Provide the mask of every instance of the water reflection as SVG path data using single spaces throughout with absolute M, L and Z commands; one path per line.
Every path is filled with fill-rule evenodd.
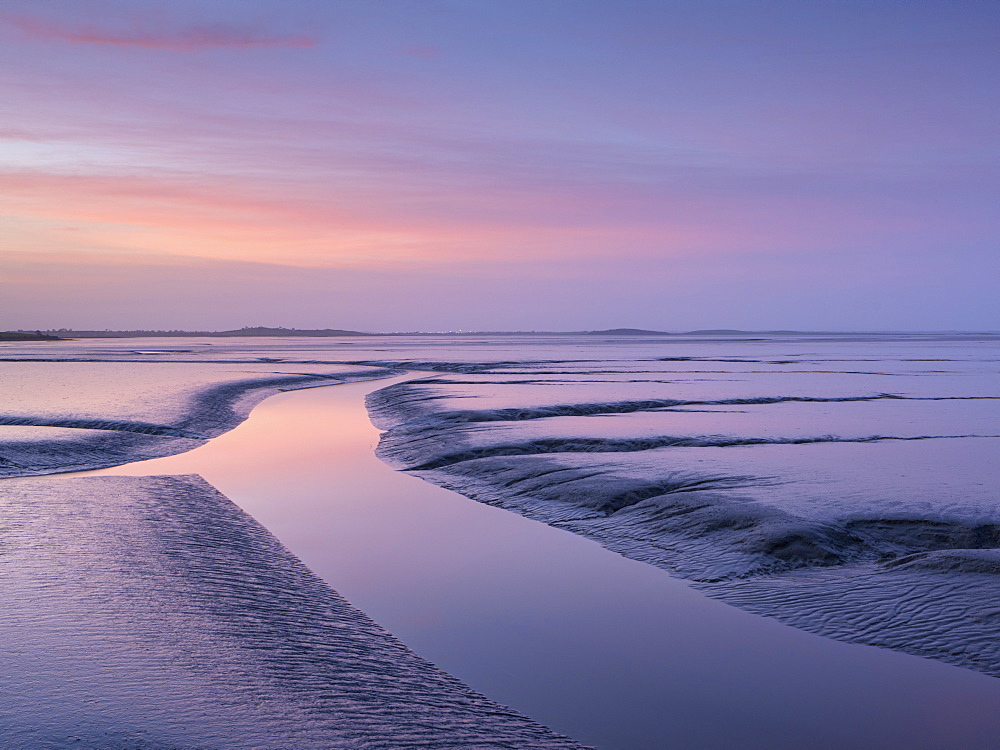
M 1000 732 L 1000 680 L 898 653 L 828 641 L 706 599 L 657 569 L 619 557 L 584 539 L 470 500 L 387 468 L 371 453 L 379 435 L 369 422 L 362 403 L 364 393 L 390 383 L 383 381 L 315 389 L 276 396 L 259 406 L 245 424 L 190 453 L 90 473 L 95 474 L 199 473 L 258 519 L 331 585 L 420 653 L 484 693 L 578 739 L 605 748 L 980 748 L 994 747 Z

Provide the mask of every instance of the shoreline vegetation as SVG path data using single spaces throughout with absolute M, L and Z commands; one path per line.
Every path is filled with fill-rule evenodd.
M 828 331 L 705 329 L 677 332 L 672 332 L 632 328 L 574 331 L 436 331 L 368 332 L 340 329 L 302 329 L 279 327 L 254 326 L 222 331 L 152 330 L 141 329 L 123 330 L 81 330 L 64 328 L 41 331 L 14 331 L 0 332 L 0 341 L 52 341 L 84 338 L 259 337 L 346 337 L 403 336 L 481 336 L 485 335 L 532 336 L 690 337 L 694 336 L 730 338 L 736 336 L 811 336 L 822 337 L 852 336 L 866 337 L 887 335 L 936 335 L 947 334 L 965 337 L 974 336 L 1000 336 L 1000 331 L 937 331 L 933 332 L 915 331 Z

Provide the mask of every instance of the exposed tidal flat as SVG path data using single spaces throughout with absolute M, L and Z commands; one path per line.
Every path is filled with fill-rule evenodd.
M 275 408 L 308 401 L 299 422 L 283 431 L 265 418 L 257 454 L 215 459 L 180 471 L 197 471 L 261 522 L 314 571 L 413 648 L 480 691 L 585 742 L 607 747 L 798 747 L 805 731 L 815 747 L 989 747 L 996 734 L 997 680 L 940 663 L 946 661 L 991 674 L 996 668 L 995 584 L 997 341 L 989 336 L 733 340 L 570 338 L 269 342 L 105 342 L 5 347 L 12 380 L 22 365 L 37 367 L 30 379 L 50 385 L 5 408 L 8 428 L 19 433 L 0 447 L 7 476 L 50 471 L 30 444 L 59 442 L 62 471 L 101 464 L 93 433 L 127 441 L 104 464 L 206 447 L 161 462 L 197 460 Z M 408 483 L 389 492 L 397 501 L 380 507 L 359 478 L 339 482 L 330 474 L 307 490 L 313 500 L 296 506 L 294 479 L 325 460 L 305 426 L 310 418 L 346 426 L 352 422 L 326 402 L 340 392 L 358 404 L 367 389 L 371 414 L 384 432 L 379 455 L 407 472 L 385 474 Z M 239 429 L 204 444 L 243 418 L 252 402 L 283 388 L 400 373 L 388 387 L 367 383 L 272 399 Z M 838 639 L 893 647 L 896 652 L 835 643 L 705 599 L 658 568 L 683 576 L 711 595 Z M 577 534 L 528 523 L 503 511 L 470 503 L 405 474 L 411 474 Z M 187 676 L 185 626 L 176 626 L 163 658 Z M 251 672 L 228 669 L 221 655 L 215 679 L 238 688 Z M 436 540 L 498 554 L 473 564 Z M 266 464 L 268 437 L 296 448 L 273 465 Z M 339 743 L 360 747 L 365 732 L 394 726 L 384 717 Z M 163 446 L 130 456 L 126 443 L 135 434 Z M 453 520 L 436 502 L 487 513 Z M 441 746 L 471 747 L 471 740 L 439 731 Z M 118 503 L 143 505 L 139 491 L 114 493 Z M 206 576 L 225 561 L 212 561 L 181 576 Z M 307 694 L 279 685 L 273 693 L 295 701 Z M 87 357 L 93 376 L 66 376 Z M 32 480 L 68 488 L 80 478 Z M 374 447 L 373 434 L 354 438 L 366 451 Z M 517 521 L 511 537 L 490 534 Z M 605 552 L 582 536 L 644 564 Z M 603 688 L 609 708 L 602 716 L 598 699 Z M 87 460 L 71 461 L 78 442 Z M 138 558 L 118 571 L 142 570 Z M 257 488 L 238 486 L 241 473 Z
M 68 480 L 9 480 L 1 513 L 5 529 L 0 630 L 5 669 L 0 685 L 0 746 L 7 748 L 84 748 L 118 750 L 181 748 L 454 748 L 477 747 L 571 748 L 579 745 L 475 693 L 418 656 L 327 587 L 259 525 L 197 477 L 102 477 Z

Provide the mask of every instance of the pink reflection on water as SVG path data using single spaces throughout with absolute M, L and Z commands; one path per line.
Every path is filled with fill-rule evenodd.
M 899 653 L 829 641 L 706 599 L 659 569 L 619 557 L 582 538 L 470 500 L 384 466 L 372 453 L 379 436 L 363 406 L 363 395 L 392 381 L 313 389 L 276 396 L 259 406 L 242 426 L 189 453 L 90 473 L 97 474 L 198 473 L 257 518 L 320 576 L 415 650 L 484 693 L 582 741 L 608 748 L 801 748 L 803 735 L 814 748 L 991 748 L 1000 732 L 1000 680 Z

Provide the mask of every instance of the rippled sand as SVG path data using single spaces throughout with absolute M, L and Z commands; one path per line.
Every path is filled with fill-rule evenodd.
M 5 667 L 0 686 L 0 747 L 108 750 L 144 748 L 268 748 L 570 748 L 578 745 L 483 697 L 420 658 L 319 580 L 257 523 L 198 477 L 102 477 L 98 478 L 7 480 L 2 484 L 0 578 L 0 639 Z

